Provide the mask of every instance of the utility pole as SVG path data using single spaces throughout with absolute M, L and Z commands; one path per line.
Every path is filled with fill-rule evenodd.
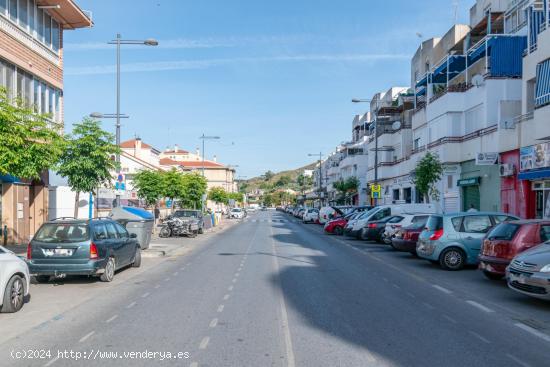
M 323 193 L 322 186 L 322 156 L 323 156 L 322 152 L 317 153 L 319 154 L 308 154 L 308 156 L 319 156 L 319 161 L 318 159 L 319 167 L 319 204 L 321 208 L 323 206 L 323 202 L 322 193 Z

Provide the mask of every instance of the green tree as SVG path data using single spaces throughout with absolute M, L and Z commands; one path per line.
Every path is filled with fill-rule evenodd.
M 101 128 L 100 123 L 96 120 L 85 118 L 83 121 L 74 125 L 72 133 L 67 138 L 67 143 L 58 163 L 57 168 L 58 173 L 63 177 L 67 178 L 68 184 L 76 194 L 75 199 L 74 216 L 78 217 L 79 192 L 92 192 L 101 186 L 110 184 L 112 177 L 111 172 L 117 168 L 116 163 L 110 157 L 119 152 L 119 147 L 114 144 L 114 136 Z
M 443 166 L 439 159 L 438 155 L 430 152 L 427 152 L 425 156 L 419 161 L 415 169 L 413 181 L 419 194 L 425 197 L 426 201 L 430 203 L 430 198 L 436 202 L 439 198 L 440 193 L 435 185 L 441 178 L 443 171 Z
M 339 204 L 344 204 L 349 197 L 357 192 L 359 184 L 359 180 L 355 177 L 350 177 L 345 180 L 341 179 L 332 184 L 333 186 L 339 194 L 337 200 Z
M 262 197 L 262 201 L 263 205 L 267 207 L 271 207 L 273 204 L 273 198 L 272 194 L 266 194 Z
M 181 196 L 179 196 L 181 202 L 184 207 L 193 208 L 197 208 L 201 207 L 202 203 L 202 197 L 206 194 L 207 188 L 207 181 L 204 177 L 197 173 L 189 173 L 183 175 L 183 191 Z
M 228 199 L 228 193 L 221 187 L 214 187 L 209 190 L 208 195 L 208 199 L 215 202 L 217 204 L 223 203 L 227 203 Z
M 48 115 L 35 114 L 31 106 L 26 106 L 20 99 L 16 100 L 10 99 L 5 89 L 0 88 L 0 175 L 11 175 L 21 178 L 38 179 L 43 171 L 54 166 L 63 152 L 65 142 L 62 133 L 62 126 L 48 120 Z
M 263 176 L 264 180 L 267 181 L 269 181 L 276 175 L 271 171 L 270 170 L 266 172 Z
M 150 170 L 143 170 L 134 175 L 133 180 L 133 186 L 137 191 L 138 197 L 144 200 L 148 206 L 153 206 L 157 204 L 159 200 L 163 197 L 164 189 L 164 181 L 162 172 L 158 171 Z
M 162 173 L 162 196 L 170 200 L 172 204 L 171 207 L 171 211 L 173 212 L 176 206 L 175 199 L 183 197 L 184 193 L 184 183 L 183 174 L 174 168 L 170 170 Z
M 234 200 L 238 203 L 243 203 L 244 201 L 244 194 L 241 192 L 236 192 L 232 193 L 228 193 L 228 199 L 230 199 Z
M 288 175 L 284 175 L 280 177 L 279 178 L 274 185 L 277 187 L 285 187 L 291 183 L 292 179 Z

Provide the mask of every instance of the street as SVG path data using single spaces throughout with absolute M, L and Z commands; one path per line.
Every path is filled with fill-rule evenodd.
M 134 365 L 215 366 L 464 366 L 545 366 L 548 360 L 550 317 L 547 304 L 508 291 L 504 283 L 487 281 L 477 270 L 466 270 L 460 273 L 444 272 L 428 262 L 412 259 L 410 255 L 391 251 L 389 247 L 324 235 L 319 225 L 304 225 L 286 214 L 268 211 L 250 215 L 238 224 L 212 235 L 185 256 L 174 256 L 97 295 L 42 324 L 0 344 L 0 355 L 4 365 L 15 366 Z M 23 358 L 21 351 L 36 351 L 33 359 Z M 97 282 L 94 288 L 105 285 Z

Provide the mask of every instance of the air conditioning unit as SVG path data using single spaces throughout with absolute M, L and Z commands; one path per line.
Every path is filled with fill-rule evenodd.
M 513 176 L 515 173 L 515 168 L 513 164 L 505 163 L 506 164 L 501 164 L 499 168 L 500 176 L 503 177 Z

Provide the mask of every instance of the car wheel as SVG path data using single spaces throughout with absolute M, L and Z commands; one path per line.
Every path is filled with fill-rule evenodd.
M 136 247 L 136 249 L 133 264 L 132 262 L 132 267 L 139 268 L 141 265 L 141 251 L 140 247 Z
M 162 227 L 159 233 L 159 237 L 162 238 L 167 238 L 171 236 L 171 232 L 170 228 L 165 226 L 166 227 Z
M 343 235 L 343 228 L 339 226 L 338 226 L 334 228 L 334 233 L 339 236 Z
M 198 232 L 199 231 L 193 231 L 186 236 L 190 238 L 195 238 L 197 236 Z
M 198 232 L 200 234 L 204 234 L 204 232 L 203 228 L 200 228 Z
M 483 271 L 483 273 L 488 279 L 493 280 L 501 280 L 504 276 L 505 275 L 490 272 L 486 271 Z
M 465 264 L 465 256 L 462 250 L 457 248 L 449 248 L 444 250 L 440 256 L 440 264 L 443 269 L 452 271 L 459 270 L 463 268 Z
M 367 237 L 365 232 L 367 231 L 364 229 L 363 229 L 358 233 L 357 238 L 357 239 L 362 240 L 366 240 L 366 236 Z
M 14 275 L 8 282 L 5 290 L 2 309 L 1 312 L 4 313 L 13 313 L 19 311 L 23 307 L 24 301 L 24 281 L 22 277 L 18 275 Z
M 46 275 L 39 275 L 35 276 L 36 283 L 48 283 L 50 279 L 50 276 Z
M 115 267 L 115 262 L 114 258 L 110 257 L 108 261 L 106 267 L 105 265 L 105 270 L 103 274 L 101 274 L 100 279 L 101 281 L 106 282 L 110 282 L 114 279 Z

